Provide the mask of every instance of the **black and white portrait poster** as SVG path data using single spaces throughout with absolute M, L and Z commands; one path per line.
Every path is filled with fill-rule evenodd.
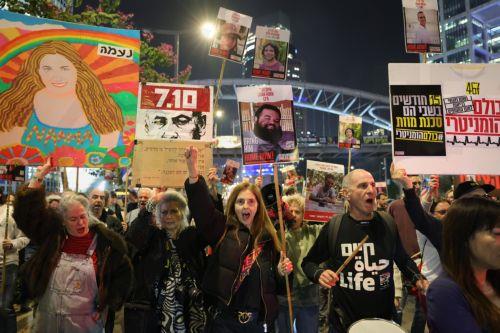
M 405 32 L 405 44 L 407 53 L 441 53 L 442 51 L 440 38 L 438 5 L 437 0 L 402 0 Z
M 292 87 L 288 85 L 276 85 L 272 86 L 262 85 L 236 88 L 236 93 L 239 107 L 242 141 L 242 156 L 244 165 L 257 164 L 264 164 L 278 162 L 292 162 L 298 160 L 298 147 L 295 132 L 294 120 Z
M 397 165 L 405 168 L 409 174 L 437 174 L 450 175 L 475 174 L 496 175 L 500 174 L 500 98 L 500 66 L 492 64 L 389 64 L 389 86 L 426 87 L 424 91 L 411 89 L 402 95 L 400 90 L 391 94 L 392 109 L 397 102 L 400 112 L 412 113 L 414 108 L 401 109 L 405 106 L 416 105 L 416 113 L 423 106 L 427 111 L 427 115 L 424 119 L 406 120 L 398 125 L 396 115 L 393 111 L 394 160 Z M 438 123 L 438 108 L 428 107 L 440 105 L 443 116 L 445 154 L 415 156 L 399 155 L 396 145 L 399 137 L 408 134 L 415 137 L 414 120 L 427 139 L 441 134 L 441 130 L 437 127 Z M 435 97 L 439 91 L 432 86 L 440 87 L 442 103 Z M 413 133 L 397 132 L 404 126 Z M 427 106 L 423 105 L 426 101 L 421 96 L 427 94 Z M 424 146 L 430 144 L 419 142 Z M 437 149 L 442 152 L 442 148 Z
M 441 89 L 441 85 L 410 85 L 406 86 L 398 85 L 391 85 L 390 87 L 393 135 L 394 156 L 446 156 L 444 128 L 444 124 Z
M 243 58 L 245 47 L 252 21 L 252 17 L 230 10 L 221 7 L 219 10 L 216 22 L 216 32 L 209 51 L 209 55 L 241 63 Z
M 212 103 L 213 97 L 213 87 L 198 86 L 192 85 L 157 83 L 147 83 L 140 86 L 139 97 L 139 107 L 137 112 L 136 129 L 136 138 L 143 140 L 156 140 L 160 139 L 171 140 L 171 139 L 209 141 L 213 140 L 213 107 Z
M 261 26 L 256 27 L 255 55 L 253 60 L 252 75 L 254 77 L 277 79 L 286 80 L 286 74 L 288 54 L 288 48 L 290 37 L 290 30 L 279 29 Z

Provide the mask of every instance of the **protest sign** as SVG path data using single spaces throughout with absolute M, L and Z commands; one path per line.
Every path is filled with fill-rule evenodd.
M 159 83 L 147 83 L 140 86 L 140 91 L 136 125 L 136 138 L 143 140 L 168 140 L 172 139 L 210 141 L 213 139 L 213 88 L 201 86 Z
M 258 26 L 256 28 L 255 55 L 253 59 L 252 74 L 253 77 L 269 78 L 276 79 L 286 79 L 287 60 L 290 35 L 290 30 L 272 28 L 268 27 Z
M 304 177 L 298 174 L 296 170 L 295 165 L 291 164 L 285 166 L 280 169 L 282 173 L 283 177 L 283 182 L 284 188 L 283 188 L 285 195 L 289 195 L 291 193 L 297 193 L 302 194 L 304 182 Z
M 440 85 L 390 85 L 393 132 L 393 139 L 394 155 L 399 156 L 445 156 L 444 128 L 441 87 Z
M 137 101 L 137 83 L 139 79 L 139 68 L 140 32 L 136 30 L 115 29 L 64 22 L 11 13 L 2 9 L 0 16 L 0 154 L 9 158 L 0 158 L 0 163 L 12 163 L 41 164 L 50 155 L 55 166 L 103 167 L 112 168 L 129 166 L 133 146 Z
M 442 52 L 439 28 L 439 16 L 437 0 L 402 0 L 404 25 L 405 29 L 405 44 L 407 53 L 438 53 Z
M 132 167 L 132 185 L 135 186 L 155 187 L 162 186 L 178 188 L 184 187 L 184 183 L 188 176 L 184 153 L 187 146 L 195 146 L 198 150 L 199 174 L 208 176 L 208 169 L 213 166 L 213 159 L 211 143 L 195 141 L 187 143 L 182 141 L 170 140 L 172 141 L 154 140 L 146 140 L 142 141 L 138 140 L 134 149 L 134 157 Z
M 252 21 L 252 17 L 229 10 L 221 7 L 219 10 L 216 22 L 216 32 L 209 51 L 209 55 L 241 63 L 243 58 L 245 47 Z
M 493 64 L 389 64 L 389 81 L 391 88 L 390 102 L 393 122 L 393 150 L 394 160 L 398 166 L 404 167 L 409 174 L 483 174 L 496 175 L 500 174 L 500 87 L 497 82 L 500 75 L 500 66 Z M 424 115 L 423 119 L 418 119 L 414 116 L 403 116 L 399 121 L 395 118 L 405 105 L 407 113 Z M 401 144 L 403 138 L 414 140 L 426 148 L 421 149 Z M 443 143 L 429 142 L 430 139 L 438 139 L 443 132 L 438 127 L 441 117 L 444 127 L 444 152 Z M 403 86 L 407 86 L 407 92 L 402 94 L 392 94 L 394 86 L 399 93 Z M 422 128 L 433 129 L 426 133 Z M 434 86 L 440 86 L 440 96 L 438 89 Z M 397 128 L 403 124 L 405 129 Z
M 280 85 L 278 86 L 257 86 L 236 88 L 237 100 L 238 100 L 241 126 L 242 146 L 242 156 L 244 165 L 255 164 L 262 164 L 278 162 L 290 162 L 298 160 L 298 147 L 295 134 L 293 104 L 293 96 L 291 86 Z
M 339 148 L 354 148 L 359 149 L 361 145 L 362 129 L 362 117 L 350 116 L 339 116 L 339 127 L 338 142 Z
M 336 164 L 307 160 L 306 183 L 306 195 L 304 216 L 304 220 L 322 222 L 328 222 L 332 216 L 343 212 L 344 206 L 343 201 L 339 195 L 341 189 L 342 181 L 344 174 L 344 166 Z

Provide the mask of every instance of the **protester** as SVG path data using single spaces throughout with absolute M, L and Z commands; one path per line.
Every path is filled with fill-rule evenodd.
M 0 291 L 0 332 L 12 333 L 17 331 L 16 314 L 13 307 L 14 290 L 17 288 L 15 283 L 19 265 L 19 257 L 18 252 L 28 244 L 29 240 L 18 227 L 15 221 L 12 217 L 13 213 L 12 200 L 12 196 L 9 195 L 6 203 L 0 207 L 0 241 L 2 246 L 0 248 L 0 285 L 5 278 L 5 289 Z M 2 274 L 5 268 L 5 276 Z
M 382 192 L 381 192 L 379 193 L 378 193 L 376 198 L 377 200 L 377 211 L 387 211 L 388 207 L 388 199 L 389 199 L 386 193 Z
M 109 213 L 106 209 L 107 205 L 106 192 L 103 190 L 97 188 L 93 188 L 89 193 L 88 197 L 91 211 L 94 216 L 95 217 L 102 222 L 103 222 L 112 230 L 120 234 L 124 233 L 123 227 L 121 223 L 115 215 Z
M 133 210 L 128 212 L 126 216 L 126 221 L 129 226 L 138 216 L 140 211 L 145 209 L 146 208 L 146 204 L 153 194 L 153 191 L 149 188 L 144 187 L 139 189 L 138 194 L 138 204 L 137 208 Z
M 471 197 L 466 198 L 462 197 L 453 203 L 443 221 L 443 239 L 441 255 L 442 264 L 445 272 L 430 285 L 427 296 L 429 326 L 432 332 L 438 333 L 475 332 L 500 332 L 500 203 L 485 198 Z
M 125 332 L 202 332 L 205 326 L 206 317 L 202 296 L 198 286 L 204 269 L 204 259 L 203 250 L 206 246 L 203 239 L 194 227 L 188 227 L 187 218 L 189 214 L 186 199 L 179 193 L 172 190 L 156 195 L 160 199 L 153 207 L 156 220 L 162 228 L 158 229 L 151 219 L 151 212 L 143 210 L 139 213 L 139 217 L 132 223 L 126 237 L 131 245 L 131 255 L 135 271 L 135 286 L 132 294 L 125 306 Z
M 51 194 L 46 197 L 47 204 L 48 203 L 49 208 L 57 209 L 59 206 L 61 200 L 61 196 L 60 196 L 56 194 Z
M 14 206 L 14 217 L 22 231 L 40 248 L 29 261 L 24 270 L 25 278 L 31 295 L 38 300 L 38 307 L 34 323 L 34 332 L 103 332 L 107 310 L 114 311 L 121 307 L 132 285 L 132 267 L 127 254 L 127 246 L 120 236 L 106 227 L 103 223 L 89 223 L 89 204 L 86 198 L 78 194 L 68 193 L 62 198 L 59 211 L 47 208 L 44 191 L 40 186 L 51 167 L 48 161 L 35 174 L 28 187 L 23 187 L 17 194 Z
M 274 228 L 266 213 L 264 202 L 257 186 L 246 182 L 237 185 L 231 192 L 226 209 L 226 217 L 217 210 L 210 198 L 205 180 L 198 172 L 198 150 L 190 146 L 185 153 L 189 177 L 185 183 L 185 187 L 191 212 L 199 231 L 214 250 L 203 279 L 203 291 L 214 298 L 218 312 L 208 332 L 267 332 L 269 325 L 273 325 L 279 311 L 277 295 L 283 282 L 283 276 L 293 270 L 290 260 L 279 254 L 280 245 Z
M 107 206 L 108 210 L 109 211 L 113 213 L 118 219 L 121 222 L 123 222 L 122 210 L 119 203 L 118 204 L 118 199 L 117 195 L 115 191 L 110 191 L 109 194 L 109 201 Z
M 136 191 L 132 189 L 129 189 L 127 190 L 128 194 L 128 201 L 126 209 L 127 212 L 131 212 L 133 210 L 138 208 L 138 196 Z
M 405 207 L 404 199 L 399 199 L 394 201 L 389 205 L 388 210 L 389 214 L 393 217 L 403 246 L 405 250 L 415 261 L 417 265 L 421 265 L 422 252 L 421 251 L 423 242 L 419 244 L 417 232 Z M 426 322 L 425 314 L 422 308 L 421 299 L 414 288 L 406 282 L 404 285 L 403 296 L 401 304 L 405 305 L 410 302 L 415 302 L 411 330 L 412 333 L 424 333 Z M 422 178 L 417 175 L 412 175 L 410 178 L 413 190 L 416 196 L 420 196 L 422 189 Z M 431 203 L 426 203 L 429 208 Z
M 406 209 L 411 218 L 410 220 L 414 225 L 416 229 L 426 236 L 440 254 L 442 246 L 442 234 L 443 224 L 433 216 L 426 213 L 421 204 L 412 187 L 412 182 L 405 169 L 396 167 L 393 162 L 391 166 L 391 176 L 392 180 L 400 184 L 403 188 L 405 196 L 404 201 Z M 460 198 L 477 197 L 489 197 L 488 193 L 495 189 L 494 185 L 487 184 L 481 185 L 473 181 L 466 181 L 458 185 L 454 191 L 454 196 L 455 200 Z
M 375 212 L 377 206 L 375 182 L 371 174 L 365 170 L 357 169 L 344 176 L 343 187 L 348 203 L 348 213 L 333 218 L 321 231 L 316 241 L 302 263 L 303 270 L 310 279 L 326 288 L 334 288 L 330 309 L 330 325 L 332 332 L 346 332 L 351 323 L 364 318 L 374 318 L 392 319 L 394 311 L 394 300 L 393 261 L 397 264 L 403 275 L 422 289 L 426 288 L 427 283 L 417 271 L 416 265 L 408 256 L 402 246 L 393 221 L 387 213 Z M 340 274 L 334 273 L 366 235 L 368 238 L 361 251 L 344 269 Z M 328 261 L 327 268 L 320 268 L 319 264 Z
M 288 210 L 294 218 L 293 222 L 288 228 L 286 232 L 287 254 L 295 269 L 292 287 L 292 297 L 294 325 L 297 333 L 318 333 L 319 300 L 319 290 L 318 285 L 311 283 L 304 273 L 301 267 L 302 261 L 305 256 L 314 243 L 323 225 L 321 224 L 308 224 L 303 221 L 304 207 L 304 198 L 298 194 L 282 198 L 287 205 Z M 279 332 L 290 332 L 290 328 L 288 310 L 288 305 L 286 297 L 278 296 L 280 307 L 280 312 L 277 320 Z

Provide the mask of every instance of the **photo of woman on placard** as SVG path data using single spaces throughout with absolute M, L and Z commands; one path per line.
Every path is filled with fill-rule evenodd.
M 259 69 L 268 70 L 272 71 L 283 72 L 285 69 L 284 65 L 278 60 L 280 55 L 279 48 L 274 44 L 269 42 L 262 48 L 261 52 L 263 59 L 263 63 L 259 67 Z

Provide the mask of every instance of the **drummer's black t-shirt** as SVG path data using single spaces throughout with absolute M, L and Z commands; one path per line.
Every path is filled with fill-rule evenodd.
M 333 290 L 333 306 L 341 309 L 344 313 L 343 317 L 347 319 L 344 324 L 347 328 L 351 323 L 363 318 L 381 318 L 390 319 L 392 315 L 394 294 L 393 269 L 393 261 L 395 245 L 394 237 L 386 224 L 377 213 L 372 221 L 356 221 L 346 214 L 343 218 L 337 237 L 335 258 L 332 263 L 335 270 L 347 259 L 358 244 L 368 234 L 369 238 L 360 251 L 339 275 L 339 280 Z

